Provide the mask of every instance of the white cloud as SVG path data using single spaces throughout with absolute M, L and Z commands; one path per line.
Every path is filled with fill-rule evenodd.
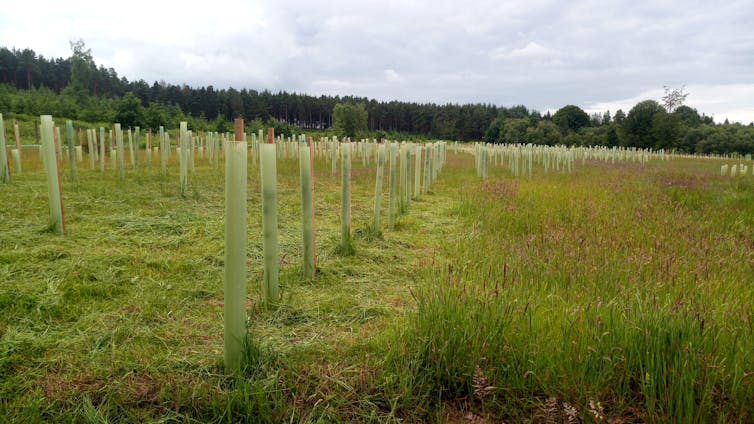
M 536 42 L 530 41 L 524 47 L 511 49 L 504 48 L 500 47 L 495 49 L 490 53 L 490 57 L 494 60 L 556 60 L 560 55 L 559 51 L 542 46 Z
M 685 102 L 686 105 L 696 109 L 700 112 L 713 117 L 716 122 L 722 122 L 726 120 L 747 124 L 754 121 L 754 110 L 751 106 L 754 98 L 754 84 L 739 84 L 713 85 L 690 85 L 683 90 L 689 94 Z M 651 99 L 661 103 L 664 93 L 664 89 L 652 89 L 628 98 L 590 103 L 586 104 L 584 109 L 589 113 L 609 111 L 614 112 L 620 109 L 627 113 L 635 105 L 641 101 Z
M 392 69 L 385 69 L 383 72 L 386 81 L 390 83 L 399 83 L 404 82 L 404 80 L 399 73 Z

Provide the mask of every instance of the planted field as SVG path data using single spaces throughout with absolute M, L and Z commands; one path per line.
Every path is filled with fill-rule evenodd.
M 392 421 L 511 422 L 752 422 L 754 411 L 754 176 L 719 176 L 723 160 L 647 157 L 647 162 L 575 159 L 570 172 L 535 166 L 517 177 L 507 167 L 485 158 L 487 180 L 478 176 L 473 148 L 448 149 L 446 163 L 437 181 L 388 227 L 389 151 L 385 163 L 380 236 L 374 230 L 375 157 L 366 166 L 358 155 L 351 158 L 351 249 L 343 249 L 340 200 L 343 174 L 322 154 L 313 161 L 317 273 L 313 279 L 304 277 L 299 159 L 292 157 L 277 159 L 280 301 L 272 307 L 263 306 L 263 251 L 260 171 L 254 150 L 249 150 L 246 231 L 248 338 L 239 375 L 227 377 L 223 365 L 223 315 L 225 184 L 223 161 L 216 166 L 197 154 L 194 171 L 188 170 L 184 195 L 174 152 L 163 175 L 157 153 L 149 166 L 143 152 L 136 170 L 127 165 L 122 179 L 108 161 L 105 173 L 79 162 L 75 182 L 70 179 L 65 158 L 61 172 L 66 232 L 57 236 L 51 227 L 46 178 L 37 153 L 23 152 L 23 171 L 0 188 L 0 412 L 11 422 L 49 421 L 100 422 L 172 421 L 181 422 L 388 422 Z

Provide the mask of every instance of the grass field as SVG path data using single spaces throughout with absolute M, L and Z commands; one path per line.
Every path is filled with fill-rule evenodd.
M 491 167 L 488 182 L 477 178 L 471 154 L 450 152 L 439 181 L 380 237 L 370 236 L 375 170 L 354 159 L 352 198 L 355 255 L 338 255 L 340 181 L 323 159 L 314 163 L 318 274 L 312 282 L 302 278 L 300 197 L 297 160 L 278 161 L 279 214 L 282 305 L 273 311 L 261 307 L 262 251 L 259 169 L 250 158 L 248 194 L 248 285 L 249 337 L 243 376 L 225 377 L 222 368 L 223 169 L 199 160 L 189 183 L 189 196 L 180 196 L 177 165 L 172 162 L 168 176 L 161 176 L 157 156 L 153 166 L 128 171 L 123 183 L 111 168 L 105 174 L 88 170 L 88 160 L 79 163 L 77 184 L 62 169 L 67 235 L 58 237 L 49 231 L 46 182 L 36 155 L 25 151 L 24 173 L 0 188 L 0 412 L 6 422 L 426 422 L 754 422 L 754 177 L 719 178 L 720 161 L 701 159 L 650 160 L 649 164 L 578 161 L 573 173 L 544 173 L 536 167 L 532 178 L 514 178 L 502 168 Z

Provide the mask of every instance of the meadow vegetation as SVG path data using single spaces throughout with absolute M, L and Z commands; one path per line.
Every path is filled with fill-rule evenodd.
M 113 169 L 89 171 L 86 161 L 79 163 L 76 183 L 62 173 L 67 233 L 59 237 L 50 230 L 45 178 L 38 155 L 24 149 L 24 172 L 0 188 L 0 413 L 8 422 L 456 422 L 752 422 L 754 414 L 754 177 L 720 177 L 721 160 L 696 158 L 650 159 L 649 163 L 578 161 L 572 173 L 534 171 L 532 176 L 514 177 L 506 168 L 490 166 L 487 181 L 476 176 L 471 149 L 448 152 L 448 160 L 436 184 L 379 236 L 372 229 L 376 165 L 352 160 L 352 253 L 340 252 L 340 176 L 323 157 L 314 160 L 317 257 L 317 273 L 314 279 L 304 278 L 298 159 L 278 159 L 277 167 L 281 302 L 273 309 L 262 307 L 262 240 L 260 172 L 251 154 L 248 161 L 247 293 L 248 335 L 241 374 L 229 378 L 223 370 L 223 168 L 199 158 L 182 196 L 175 157 L 163 176 L 156 155 L 150 167 L 144 159 L 121 180 Z M 382 223 L 387 223 L 387 198 L 382 199 Z

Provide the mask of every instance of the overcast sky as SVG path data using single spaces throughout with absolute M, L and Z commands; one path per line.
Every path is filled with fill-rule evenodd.
M 129 78 L 189 85 L 296 91 L 311 94 L 350 94 L 379 99 L 445 103 L 483 102 L 506 106 L 521 104 L 544 112 L 572 103 L 590 112 L 630 108 L 641 99 L 661 99 L 664 86 L 687 88 L 687 104 L 721 121 L 726 118 L 747 123 L 754 121 L 754 0 L 741 1 L 475 1 L 306 1 L 236 1 L 185 2 L 133 0 L 119 3 L 117 9 L 99 1 L 11 1 L 0 8 L 0 46 L 32 49 L 47 57 L 70 57 L 69 40 L 82 38 L 93 53 L 95 61 Z

